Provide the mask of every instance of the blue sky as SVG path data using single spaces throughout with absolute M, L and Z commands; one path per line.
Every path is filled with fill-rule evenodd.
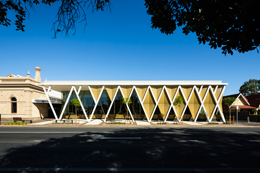
M 207 45 L 199 44 L 194 33 L 187 36 L 178 29 L 171 35 L 162 34 L 158 29 L 151 29 L 150 16 L 146 14 L 146 10 L 144 5 L 144 1 L 131 0 L 111 1 L 113 6 L 110 13 L 109 10 L 92 13 L 91 9 L 88 9 L 87 16 L 87 26 L 84 33 L 84 24 L 78 23 L 76 35 L 65 36 L 65 34 L 59 35 L 53 40 L 53 31 L 51 31 L 52 24 L 55 20 L 58 4 L 52 6 L 42 5 L 35 6 L 36 11 L 31 11 L 25 22 L 25 32 L 15 31 L 14 19 L 9 27 L 0 26 L 0 76 L 6 76 L 11 73 L 12 74 L 26 76 L 28 69 L 34 78 L 35 73 L 33 68 L 37 66 L 42 68 L 41 76 L 43 81 L 47 78 L 48 81 L 55 80 L 221 80 L 228 85 L 225 91 L 224 95 L 238 93 L 239 87 L 246 81 L 250 79 L 259 79 L 260 66 L 260 54 L 255 51 L 242 54 L 235 52 L 234 55 L 223 55 L 220 49 L 212 49 Z

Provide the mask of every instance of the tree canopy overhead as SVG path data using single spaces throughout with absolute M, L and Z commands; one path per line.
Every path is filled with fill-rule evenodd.
M 151 15 L 152 28 L 159 28 L 162 33 L 168 34 L 172 34 L 175 30 L 177 26 L 182 26 L 183 33 L 188 34 L 192 32 L 196 33 L 199 43 L 208 43 L 211 47 L 215 49 L 218 47 L 222 48 L 224 54 L 233 54 L 234 50 L 242 53 L 259 48 L 260 42 L 260 14 L 258 9 L 260 4 L 260 0 L 230 0 L 226 1 L 222 0 L 145 0 L 145 4 L 147 8 L 147 13 Z
M 67 36 L 70 31 L 74 31 L 74 35 L 76 32 L 76 23 L 83 22 L 86 24 L 86 15 L 85 11 L 90 7 L 92 8 L 92 12 L 100 10 L 103 11 L 111 6 L 110 0 L 0 0 L 0 25 L 7 26 L 11 25 L 11 20 L 7 17 L 9 11 L 13 11 L 17 14 L 15 15 L 16 19 L 15 24 L 17 32 L 18 30 L 24 31 L 24 27 L 23 22 L 27 14 L 29 14 L 30 9 L 34 9 L 34 6 L 41 3 L 52 6 L 51 5 L 56 2 L 60 2 L 60 6 L 57 10 L 57 17 L 52 26 L 52 30 L 54 31 L 54 36 L 56 39 L 56 34 L 60 32 L 65 32 Z
M 244 53 L 253 50 L 258 50 L 260 43 L 260 14 L 258 10 L 260 4 L 260 0 L 230 0 L 226 1 L 222 0 L 145 0 L 145 5 L 147 9 L 147 14 L 151 15 L 151 20 L 152 28 L 158 28 L 163 34 L 173 34 L 177 27 L 182 27 L 183 33 L 188 34 L 192 32 L 196 33 L 199 43 L 208 44 L 212 49 L 221 48 L 223 54 L 233 54 L 233 51 L 237 51 L 240 53 Z M 57 17 L 53 24 L 52 28 L 54 32 L 55 38 L 57 33 L 62 32 L 68 34 L 70 30 L 76 32 L 76 22 L 86 21 L 86 15 L 85 11 L 90 7 L 92 7 L 92 11 L 103 10 L 107 8 L 110 9 L 111 4 L 110 0 L 28 0 L 0 0 L 0 25 L 7 26 L 11 25 L 11 20 L 6 16 L 10 10 L 16 11 L 16 19 L 15 24 L 18 30 L 24 31 L 23 21 L 31 8 L 40 3 L 51 5 L 56 2 L 60 1 L 60 6 L 57 10 Z
M 258 94 L 260 91 L 260 80 L 255 79 L 251 79 L 248 81 L 244 82 L 244 84 L 240 87 L 239 92 L 246 96 Z

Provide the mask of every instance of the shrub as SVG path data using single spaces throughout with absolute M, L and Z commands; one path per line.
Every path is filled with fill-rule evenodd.
M 27 123 L 25 122 L 8 122 L 3 125 L 27 125 Z

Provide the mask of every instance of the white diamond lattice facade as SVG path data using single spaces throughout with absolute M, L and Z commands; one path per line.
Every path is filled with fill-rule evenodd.
M 133 122 L 137 119 L 145 119 L 149 122 L 156 119 L 160 119 L 164 121 L 171 120 L 181 121 L 184 120 L 191 120 L 195 122 L 199 120 L 204 120 L 210 122 L 214 120 L 225 121 L 222 109 L 222 100 L 224 91 L 227 84 L 220 81 L 45 81 L 47 82 L 36 84 L 42 86 L 48 100 L 54 116 L 58 121 L 69 116 L 76 114 L 90 121 L 95 118 L 99 118 L 105 121 L 110 118 L 122 118 L 127 114 L 129 114 Z M 51 90 L 55 90 L 61 92 L 62 94 L 63 103 L 60 111 L 56 112 L 48 95 Z M 80 104 L 79 111 L 75 113 L 75 109 L 71 103 L 72 98 L 77 98 Z M 122 98 L 132 98 L 128 105 L 122 102 Z M 181 97 L 183 101 L 177 104 L 176 100 Z

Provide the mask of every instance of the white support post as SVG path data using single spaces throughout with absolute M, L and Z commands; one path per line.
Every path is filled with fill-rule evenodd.
M 185 96 L 182 90 L 182 88 L 180 88 L 180 90 L 182 93 L 184 97 L 184 100 L 186 104 L 181 115 L 181 120 L 182 120 L 185 112 L 188 106 L 188 104 L 190 100 L 191 96 L 195 86 L 194 86 L 191 91 L 188 97 L 188 100 L 186 100 Z
M 112 101 L 111 102 L 111 103 L 107 112 L 106 116 L 104 120 L 105 123 L 106 121 L 106 120 L 109 114 L 115 99 L 117 94 L 120 87 L 121 86 L 118 86 Z M 122 94 L 123 94 L 123 93 L 122 92 Z
M 222 111 L 219 106 L 219 105 L 218 106 L 219 108 L 220 114 L 222 118 L 223 122 L 226 122 L 224 115 Z M 220 100 L 221 100 L 221 96 L 222 96 L 226 87 L 227 86 L 224 86 L 221 93 L 220 94 L 218 100 L 218 104 L 219 104 Z
M 66 101 L 63 107 L 62 111 L 60 115 L 59 120 L 61 120 L 62 116 L 63 115 L 67 105 L 72 93 L 73 89 L 74 86 L 72 86 Z
M 92 120 L 93 115 L 97 106 L 101 96 L 105 86 L 103 86 L 100 92 L 98 99 L 95 101 L 95 98 L 90 87 L 91 86 L 88 86 L 92 95 L 93 99 L 95 103 L 95 105 L 93 109 L 90 117 L 88 121 L 88 122 Z
M 87 115 L 85 111 L 85 109 L 83 105 L 79 96 L 79 94 L 81 90 L 82 86 L 79 87 L 78 92 L 74 86 L 73 85 L 74 90 L 79 101 L 84 114 L 87 121 L 88 121 L 88 119 Z
M 144 109 L 143 103 L 146 97 L 148 91 L 149 92 L 148 90 L 150 89 L 148 87 L 150 86 L 148 86 L 144 96 L 142 100 L 141 100 L 138 92 L 137 91 L 138 90 L 136 90 L 137 94 L 138 97 L 140 101 L 140 103 L 142 107 L 148 122 L 149 122 L 147 114 L 145 108 Z M 136 86 L 135 88 L 136 89 Z
M 210 121 L 209 118 L 209 117 L 205 108 L 204 103 L 207 95 L 209 91 L 210 87 L 208 87 L 203 98 L 202 97 L 202 101 L 200 95 L 201 89 L 200 91 L 198 95 L 199 95 L 199 99 L 201 103 L 201 105 L 197 114 L 195 118 L 196 121 L 193 122 L 196 122 L 199 115 L 199 113 L 202 107 L 204 109 L 206 117 L 208 122 Z
M 217 101 L 217 99 L 216 98 L 214 93 L 213 96 L 214 100 L 216 104 L 216 105 L 212 113 L 210 119 L 210 123 L 212 121 L 214 114 L 217 108 L 218 108 L 219 111 L 222 119 L 224 123 L 225 121 L 225 119 L 223 113 L 220 109 L 219 105 L 218 105 L 220 101 L 221 97 L 221 96 L 224 92 L 225 88 L 225 86 L 224 86 L 221 93 L 220 92 L 220 96 Z M 212 87 L 211 90 L 213 93 Z
M 217 85 L 214 91 L 214 96 L 218 88 L 218 85 Z
M 208 115 L 205 109 L 204 105 L 203 105 L 206 98 L 207 93 L 209 89 L 209 87 L 207 90 L 204 97 L 201 99 L 200 94 L 201 91 L 203 87 L 201 85 L 199 93 L 198 90 L 196 90 L 200 103 L 201 104 L 197 113 L 195 117 L 194 122 L 196 122 L 199 116 L 199 115 L 201 108 L 203 108 L 205 112 L 207 120 L 209 121 Z
M 175 114 L 178 121 L 179 123 L 180 121 L 177 114 L 175 109 L 173 103 L 176 97 L 178 92 L 179 92 L 180 87 L 179 85 L 176 91 L 172 100 L 171 99 L 169 94 L 166 88 L 166 92 L 170 101 L 171 104 L 167 114 L 165 118 L 165 121 L 163 122 L 166 122 L 168 118 L 169 112 L 170 114 L 170 109 L 173 108 Z
M 158 106 L 158 104 L 162 94 L 165 87 L 166 86 L 163 86 L 159 96 L 158 99 L 159 100 L 156 100 L 154 94 L 152 90 L 151 91 L 151 92 L 156 104 L 153 111 L 151 116 L 150 121 L 150 123 L 154 115 L 155 111 Z
M 133 122 L 134 122 L 134 118 L 133 117 L 130 109 L 128 103 L 126 105 L 131 117 Z M 129 95 L 129 99 L 130 98 L 134 89 L 134 85 Z M 122 90 L 121 90 L 121 86 L 120 89 L 122 93 L 123 94 Z M 124 98 L 124 95 L 123 96 Z
M 203 88 L 203 84 L 200 88 L 198 93 L 200 94 Z
M 48 91 L 47 93 L 46 90 L 43 84 L 42 87 L 46 96 L 50 106 L 54 115 L 56 120 L 58 120 L 58 118 L 52 104 L 48 94 L 49 94 L 50 88 L 51 90 L 51 85 L 49 86 Z

